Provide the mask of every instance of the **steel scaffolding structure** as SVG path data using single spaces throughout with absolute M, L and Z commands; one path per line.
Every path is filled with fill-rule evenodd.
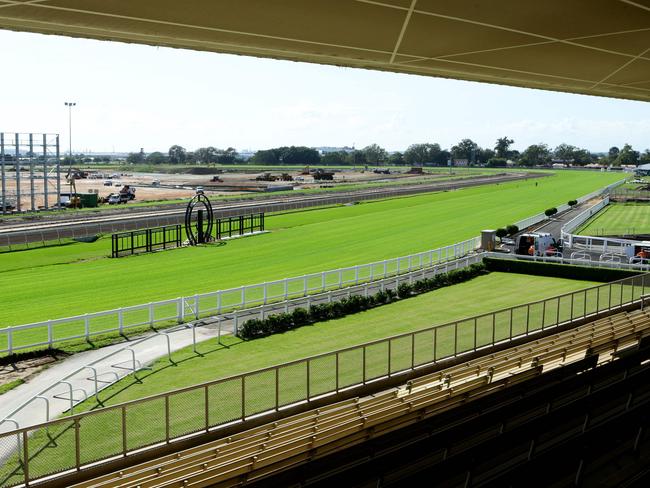
M 29 133 L 8 133 L 0 132 L 0 178 L 1 182 L 0 197 L 0 210 L 3 215 L 15 211 L 48 209 L 52 207 L 60 208 L 61 176 L 59 134 Z M 28 185 L 23 182 L 25 172 L 28 172 Z M 26 204 L 23 199 L 27 200 Z

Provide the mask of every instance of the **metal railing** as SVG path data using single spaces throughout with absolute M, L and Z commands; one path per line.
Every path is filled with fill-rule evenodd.
M 127 255 L 131 255 L 140 252 L 152 252 L 159 249 L 166 249 L 181 246 L 182 237 L 181 224 L 144 229 L 121 233 L 116 233 L 111 235 L 111 257 L 116 258 Z
M 479 254 L 483 257 L 510 260 L 525 260 L 537 262 L 544 262 L 558 264 L 565 264 L 577 266 L 616 269 L 644 272 L 650 271 L 650 264 L 632 263 L 618 259 L 614 259 L 616 256 L 610 253 L 604 255 L 600 257 L 591 258 L 588 254 L 580 252 L 575 254 L 575 257 L 569 258 L 558 256 L 537 256 L 521 255 L 488 252 Z
M 608 205 L 610 202 L 609 197 L 605 197 L 602 201 L 590 208 L 582 212 L 562 227 L 561 235 L 565 249 L 587 250 L 604 254 L 614 254 L 624 256 L 628 258 L 632 257 L 634 245 L 632 241 L 618 238 L 602 237 L 587 235 L 577 235 L 572 233 Z
M 621 180 L 586 195 L 581 196 L 577 200 L 578 203 L 582 203 L 599 196 L 608 193 L 615 188 L 625 183 L 625 180 Z M 540 213 L 522 220 L 515 223 L 521 230 L 549 219 L 544 213 Z M 563 212 L 572 208 L 566 203 L 556 206 L 558 212 Z
M 40 347 L 51 347 L 57 343 L 78 339 L 90 340 L 93 336 L 114 332 L 123 334 L 131 328 L 163 326 L 174 323 L 180 323 L 211 315 L 217 315 L 230 311 L 336 289 L 406 273 L 463 257 L 478 248 L 481 239 L 476 237 L 455 244 L 419 253 L 372 263 L 343 268 L 274 281 L 166 300 L 64 318 L 8 327 L 0 329 L 0 354 L 10 354 L 17 351 Z
M 12 486 L 70 470 L 80 470 L 83 466 L 100 461 L 125 457 L 142 448 L 171 443 L 175 439 L 203 432 L 328 395 L 334 395 L 342 390 L 386 378 L 467 353 L 591 317 L 600 312 L 617 310 L 626 305 L 642 302 L 649 282 L 647 275 L 639 275 L 618 281 L 443 324 L 335 351 L 205 383 L 0 434 L 0 459 L 5 464 L 0 470 L 0 486 Z

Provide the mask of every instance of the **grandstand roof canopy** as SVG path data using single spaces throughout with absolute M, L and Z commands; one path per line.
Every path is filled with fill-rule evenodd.
M 0 28 L 276 58 L 486 82 L 612 97 L 650 101 L 650 0 L 289 0 L 0 0 Z

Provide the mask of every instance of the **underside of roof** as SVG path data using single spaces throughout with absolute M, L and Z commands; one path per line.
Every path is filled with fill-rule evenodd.
M 646 101 L 650 101 L 650 0 L 280 0 L 0 0 L 0 28 L 25 31 L 148 44 L 407 73 Z

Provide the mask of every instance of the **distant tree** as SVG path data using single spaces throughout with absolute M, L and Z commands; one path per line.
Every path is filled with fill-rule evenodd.
M 126 162 L 130 164 L 139 164 L 144 162 L 143 152 L 132 152 L 127 155 Z
M 616 160 L 617 159 L 620 152 L 619 148 L 615 146 L 614 146 L 609 149 L 607 159 L 609 164 L 613 164 Z
M 225 150 L 219 149 L 216 150 L 215 163 L 226 165 L 231 164 L 235 164 L 239 159 L 239 155 L 233 147 L 229 147 Z
M 496 153 L 496 157 L 501 158 L 509 158 L 509 150 L 510 146 L 514 143 L 514 139 L 510 139 L 506 136 L 507 137 L 502 137 L 497 139 L 496 143 L 494 148 Z
M 634 150 L 631 145 L 626 143 L 620 151 L 614 163 L 616 166 L 625 165 L 639 165 L 639 152 Z
M 146 158 L 146 162 L 150 164 L 162 164 L 166 162 L 167 161 L 167 157 L 161 152 L 151 152 Z
M 565 163 L 570 163 L 574 161 L 574 156 L 577 149 L 576 147 L 565 143 L 563 143 L 556 147 L 553 153 L 554 158 L 561 161 Z
M 281 154 L 280 155 L 281 164 L 290 165 L 316 165 L 320 163 L 320 155 L 317 150 L 303 146 L 292 146 L 288 147 L 283 147 L 279 148 Z
M 504 228 L 499 228 L 497 229 L 496 230 L 496 235 L 500 240 L 501 242 L 503 239 L 504 236 L 505 238 L 508 234 L 508 231 Z
M 550 162 L 550 151 L 547 145 L 543 143 L 539 143 L 530 146 L 524 150 L 521 154 L 519 158 L 519 163 L 525 165 L 536 165 L 545 164 Z
M 456 145 L 451 148 L 451 154 L 454 159 L 464 159 L 470 161 L 476 160 L 476 154 L 479 150 L 479 146 L 475 142 L 470 139 L 463 139 Z
M 496 154 L 492 149 L 486 148 L 478 148 L 478 151 L 476 153 L 475 162 L 483 165 L 487 164 L 489 160 L 494 158 Z
M 349 164 L 348 155 L 345 151 L 336 151 L 334 152 L 330 152 L 326 153 L 321 156 L 321 164 L 326 165 L 344 165 Z
M 208 164 L 216 162 L 217 152 L 217 148 L 210 146 L 208 147 L 200 148 L 195 151 L 195 154 L 197 162 L 204 163 Z
M 547 217 L 550 217 L 558 212 L 557 209 L 558 208 L 553 207 L 548 209 L 544 212 Z
M 367 164 L 366 156 L 364 152 L 360 150 L 354 150 L 347 154 L 348 165 L 349 164 L 356 166 L 362 166 Z
M 367 162 L 371 164 L 379 164 L 385 162 L 387 159 L 388 155 L 385 149 L 376 144 L 372 144 L 362 149 L 365 156 Z
M 397 151 L 398 152 L 391 153 L 388 157 L 388 164 L 392 166 L 397 166 L 405 164 L 404 156 L 401 152 Z
M 644 153 L 640 154 L 639 160 L 639 164 L 650 164 L 650 149 L 646 149 Z
M 187 151 L 185 158 L 185 163 L 188 164 L 193 164 L 198 162 L 196 157 L 196 153 L 193 151 Z
M 279 156 L 279 152 L 275 149 L 269 149 L 267 150 L 258 150 L 252 157 L 249 161 L 251 164 L 266 165 L 278 165 L 280 161 Z
M 179 145 L 174 145 L 169 148 L 168 154 L 170 163 L 175 164 L 184 164 L 187 159 L 187 153 L 186 149 Z
M 425 143 L 423 144 L 413 144 L 408 147 L 404 154 L 404 159 L 405 163 L 412 166 L 418 164 L 445 164 L 451 155 L 448 151 L 441 149 L 440 145 L 436 143 Z

